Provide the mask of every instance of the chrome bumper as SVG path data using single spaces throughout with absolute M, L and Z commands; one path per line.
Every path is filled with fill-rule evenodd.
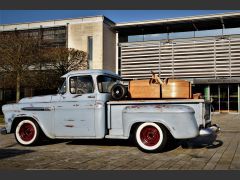
M 207 136 L 212 134 L 217 133 L 220 131 L 220 127 L 216 124 L 213 124 L 213 125 L 207 128 L 205 128 L 201 129 L 199 135 L 202 136 Z
M 7 130 L 4 126 L 3 129 L 2 127 L 0 131 L 2 135 L 6 135 L 7 134 Z

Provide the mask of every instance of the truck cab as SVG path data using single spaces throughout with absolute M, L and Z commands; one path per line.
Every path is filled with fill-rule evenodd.
M 58 94 L 54 96 L 51 102 L 54 108 L 54 137 L 59 138 L 66 138 L 64 137 L 76 138 L 80 137 L 84 138 L 104 138 L 106 131 L 106 114 L 105 103 L 110 100 L 110 94 L 111 87 L 121 78 L 113 73 L 109 71 L 95 70 L 89 70 L 87 71 L 71 72 L 63 76 L 65 80 Z

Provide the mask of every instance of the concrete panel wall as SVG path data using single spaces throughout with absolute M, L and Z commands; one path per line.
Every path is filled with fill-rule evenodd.
M 92 23 L 74 24 L 69 24 L 68 29 L 68 46 L 69 48 L 73 48 L 87 52 L 88 50 L 88 36 L 92 36 L 93 38 L 93 69 L 103 69 L 103 22 L 90 22 Z
M 87 23 L 102 22 L 103 20 L 103 16 L 94 16 L 90 17 L 87 17 L 70 19 L 58 20 L 43 21 L 35 22 L 24 23 L 10 24 L 5 24 L 1 25 L 0 23 L 0 31 L 10 31 L 15 30 L 15 28 L 19 30 L 39 29 L 42 25 L 43 28 L 60 26 L 64 26 L 68 24 L 76 24 Z
M 109 25 L 105 24 L 103 24 L 103 44 L 104 42 L 103 55 L 104 59 L 103 64 L 103 68 L 115 72 L 116 68 L 115 63 L 116 65 L 116 59 L 115 61 L 116 55 L 116 36 L 115 32 L 111 30 Z

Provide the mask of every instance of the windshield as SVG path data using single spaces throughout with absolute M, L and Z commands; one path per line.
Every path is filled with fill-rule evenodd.
M 60 88 L 59 89 L 58 93 L 61 94 L 65 94 L 66 92 L 66 79 L 65 78 L 61 78 L 62 83 Z

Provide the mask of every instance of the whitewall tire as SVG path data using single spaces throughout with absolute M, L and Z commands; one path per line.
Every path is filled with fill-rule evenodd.
M 31 120 L 23 120 L 19 122 L 15 130 L 15 137 L 18 143 L 25 146 L 32 145 L 36 144 L 39 138 L 39 127 L 37 123 Z
M 161 151 L 164 147 L 166 143 L 167 139 L 166 131 L 164 127 L 159 125 L 155 123 L 150 122 L 146 122 L 141 124 L 137 127 L 135 135 L 135 139 L 139 149 L 145 152 L 157 152 Z

